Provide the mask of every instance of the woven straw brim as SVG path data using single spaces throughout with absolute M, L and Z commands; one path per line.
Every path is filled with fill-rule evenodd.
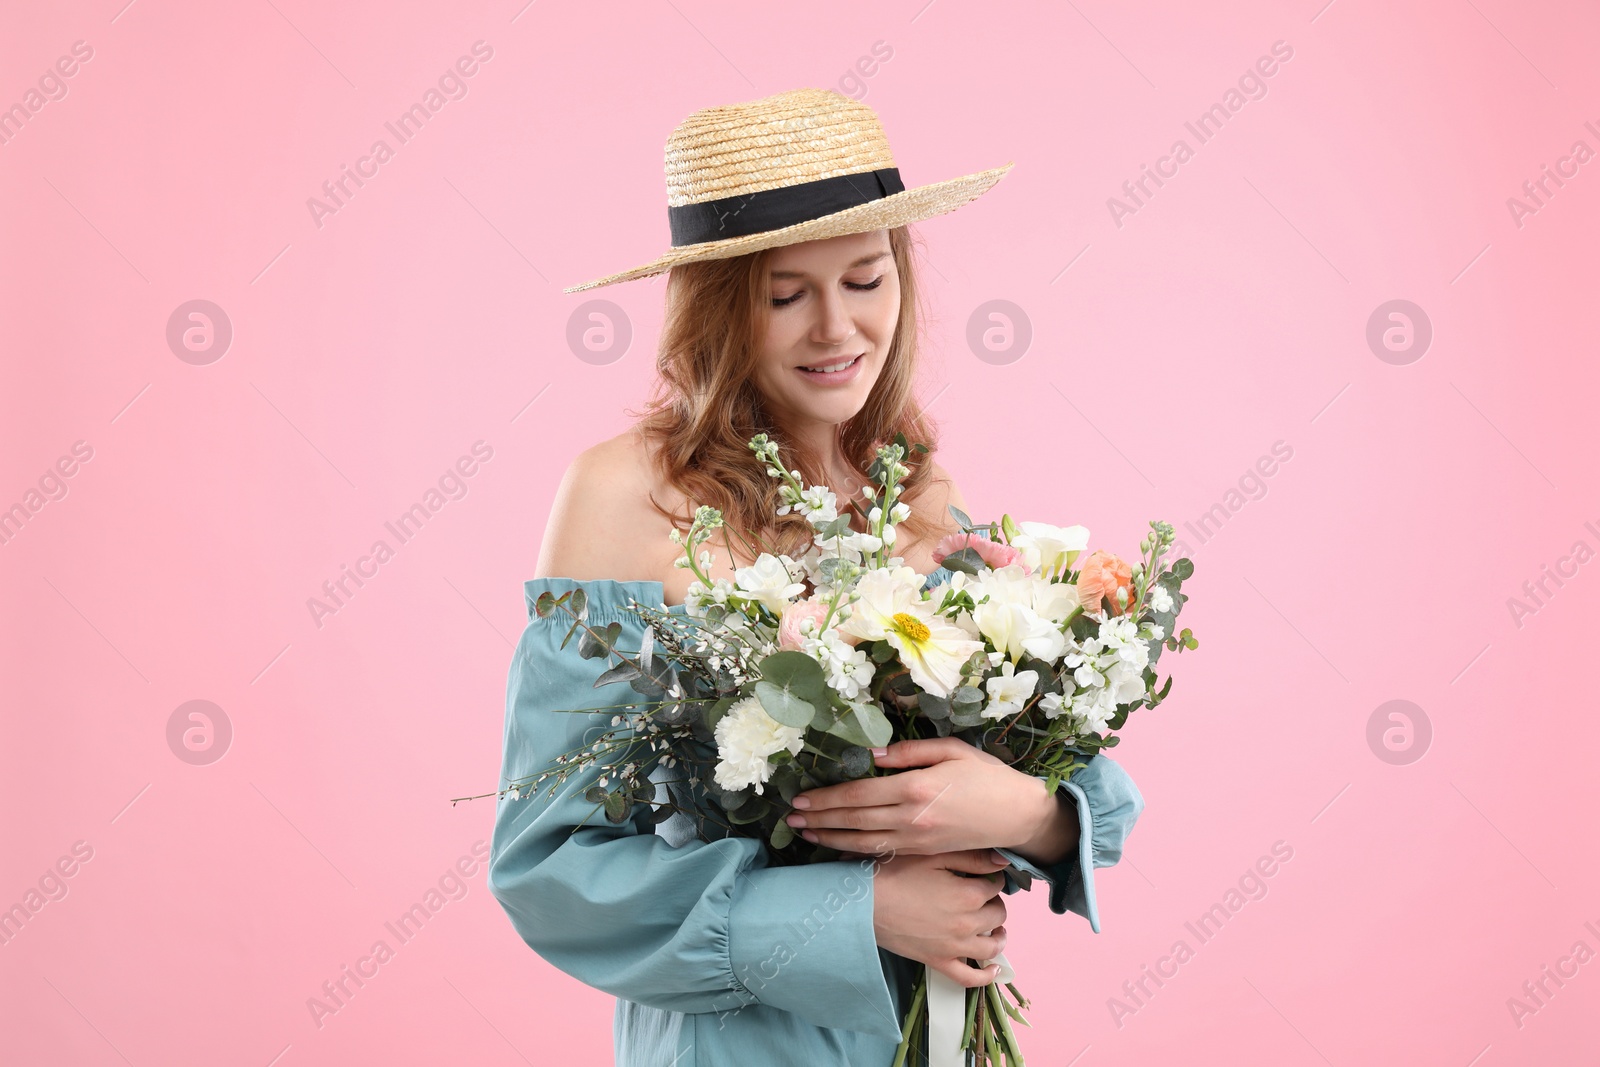
M 920 186 L 813 220 L 757 234 L 675 248 L 650 263 L 562 290 L 570 293 L 663 273 L 685 263 L 732 257 L 779 246 L 899 226 L 946 213 L 976 199 L 1000 180 L 1014 166 L 1010 161 L 1002 166 L 951 180 Z

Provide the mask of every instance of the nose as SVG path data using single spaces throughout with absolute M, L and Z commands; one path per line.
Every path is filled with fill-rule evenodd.
M 820 345 L 837 346 L 849 340 L 857 331 L 846 307 L 842 294 L 834 291 L 824 293 L 815 303 L 818 318 L 813 327 L 812 334 L 813 340 Z

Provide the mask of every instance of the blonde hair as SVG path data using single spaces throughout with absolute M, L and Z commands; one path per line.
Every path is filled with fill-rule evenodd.
M 716 506 L 733 530 L 769 550 L 799 556 L 811 545 L 812 529 L 801 514 L 776 515 L 779 485 L 747 446 L 751 436 L 764 431 L 780 446 L 785 467 L 799 470 L 804 484 L 827 484 L 822 459 L 788 438 L 768 416 L 753 380 L 770 311 L 769 249 L 738 256 L 673 267 L 667 282 L 666 313 L 656 360 L 657 378 L 651 397 L 636 427 L 652 447 L 659 475 L 688 498 L 684 512 L 670 512 L 651 496 L 651 505 L 681 529 L 688 529 L 696 505 Z M 928 446 L 925 453 L 912 452 L 903 461 L 911 472 L 901 483 L 914 514 L 899 527 L 902 545 L 955 529 L 949 515 L 932 516 L 916 509 L 916 499 L 933 479 L 932 459 L 937 449 L 937 426 L 921 411 L 913 394 L 918 344 L 918 293 L 911 255 L 913 237 L 905 225 L 887 230 L 900 284 L 900 306 L 894 337 L 880 373 L 860 411 L 839 426 L 840 450 L 864 480 L 879 447 L 901 432 L 908 443 Z M 836 487 L 841 515 L 849 505 L 861 514 L 864 497 L 846 497 L 850 487 Z

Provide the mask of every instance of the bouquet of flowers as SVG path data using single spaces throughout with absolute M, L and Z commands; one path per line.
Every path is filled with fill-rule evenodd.
M 717 509 L 700 506 L 688 531 L 671 534 L 694 576 L 682 614 L 631 600 L 628 606 L 645 624 L 638 650 L 618 649 L 621 623 L 589 627 L 583 590 L 542 594 L 533 607 L 540 617 L 566 612 L 581 656 L 616 658 L 595 685 L 626 684 L 642 699 L 605 708 L 617 712 L 598 738 L 529 779 L 509 783 L 500 794 L 525 796 L 546 784 L 553 791 L 580 769 L 599 767 L 604 773 L 585 795 L 613 822 L 625 821 L 637 805 L 656 804 L 652 767 L 680 768 L 706 802 L 689 809 L 663 801 L 649 815 L 656 824 L 683 810 L 707 841 L 714 833 L 756 836 L 766 841 L 774 866 L 837 859 L 842 853 L 805 840 L 784 821 L 794 797 L 805 790 L 877 774 L 869 750 L 903 738 L 958 736 L 1028 775 L 1045 776 L 1050 793 L 1098 749 L 1113 747 L 1130 712 L 1162 702 L 1172 682 L 1156 685 L 1160 653 L 1198 647 L 1191 630 L 1173 631 L 1193 567 L 1188 559 L 1164 562 L 1175 531 L 1167 522 L 1153 522 L 1134 563 L 1089 547 L 1087 529 L 1011 520 L 978 524 L 952 506 L 960 531 L 939 542 L 934 557 L 951 575 L 949 582 L 924 590 L 923 577 L 891 552 L 910 507 L 899 499 L 910 450 L 902 434 L 879 449 L 868 474 L 866 532 L 854 530 L 834 493 L 783 467 L 777 445 L 760 433 L 748 445 L 781 486 L 779 514 L 802 513 L 814 530 L 813 542 L 799 559 L 764 552 L 729 579 L 708 577 L 712 556 L 703 546 L 723 522 Z M 967 990 L 961 1045 L 983 1058 L 1022 1063 L 1011 1026 L 1028 1002 L 1008 980 L 982 987 Z M 926 967 L 903 1025 L 899 1063 L 922 1037 L 930 1000 L 943 982 L 944 1004 L 961 986 Z

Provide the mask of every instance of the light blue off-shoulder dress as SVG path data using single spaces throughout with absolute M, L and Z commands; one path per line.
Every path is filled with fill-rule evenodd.
M 582 794 L 599 775 L 593 770 L 573 774 L 552 800 L 547 792 L 498 802 L 487 881 L 520 936 L 541 958 L 581 982 L 616 996 L 613 1043 L 617 1067 L 750 1067 L 754 1065 L 889 1067 L 921 965 L 876 946 L 870 859 L 768 867 L 761 842 L 747 837 L 696 840 L 689 820 L 681 814 L 653 827 L 642 804 L 621 825 L 608 822 Z M 543 620 L 532 609 L 541 592 L 586 591 L 589 625 L 622 624 L 621 648 L 637 648 L 643 625 L 624 609 L 630 599 L 657 606 L 664 603 L 660 581 L 548 578 L 524 584 L 529 616 L 509 671 L 501 783 L 537 774 L 558 755 L 578 749 L 611 721 L 611 713 L 563 712 L 638 699 L 627 684 L 592 687 L 606 662 L 578 656 L 576 639 L 558 648 L 572 620 L 562 610 Z M 1004 849 L 1016 867 L 1048 882 L 1050 911 L 1078 913 L 1100 932 L 1092 870 L 1116 863 L 1144 802 L 1130 777 L 1102 754 L 1061 784 L 1076 803 L 1081 829 L 1078 849 L 1059 863 L 1043 869 Z M 658 799 L 668 799 L 667 780 L 683 778 L 680 769 L 657 769 Z M 670 798 L 684 807 L 694 798 L 676 783 Z M 1020 888 L 1007 870 L 1005 893 Z M 925 584 L 949 577 L 941 568 Z

